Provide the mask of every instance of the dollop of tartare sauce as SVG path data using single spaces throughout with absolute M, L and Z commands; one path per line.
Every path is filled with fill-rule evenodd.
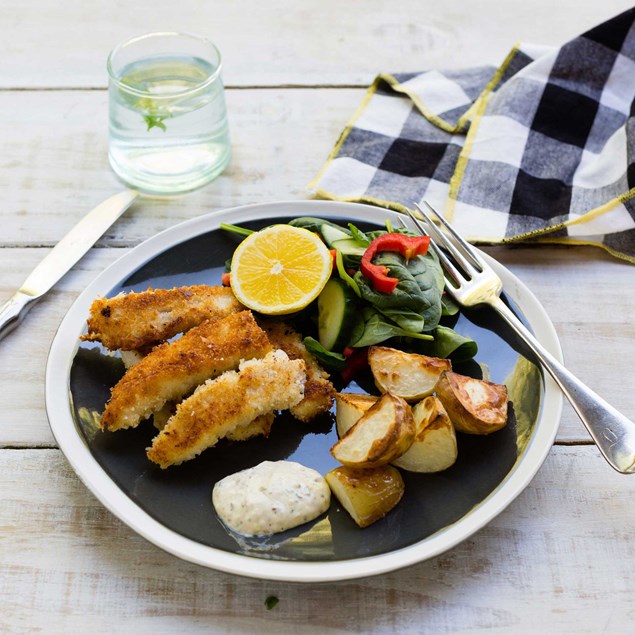
M 212 501 L 218 515 L 226 526 L 238 533 L 246 535 L 269 535 L 287 530 L 312 520 L 328 509 L 330 502 L 330 488 L 320 473 L 299 463 L 288 461 L 265 461 L 256 466 L 228 476 L 216 483 L 212 493 Z

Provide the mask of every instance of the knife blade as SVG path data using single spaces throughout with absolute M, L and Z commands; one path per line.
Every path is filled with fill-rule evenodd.
M 139 195 L 136 191 L 126 190 L 107 199 L 88 213 L 65 235 L 35 268 L 11 298 L 0 307 L 0 340 L 17 327 L 33 304 L 49 291 L 82 257 L 120 216 L 125 212 Z

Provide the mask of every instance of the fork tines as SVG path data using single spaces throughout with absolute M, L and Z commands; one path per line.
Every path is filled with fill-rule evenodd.
M 445 268 L 457 281 L 466 274 L 472 278 L 476 272 L 483 271 L 483 266 L 480 259 L 471 247 L 441 215 L 428 202 L 423 202 L 433 214 L 446 231 L 442 231 L 435 223 L 429 214 L 416 203 L 414 205 L 425 221 L 425 226 L 415 215 L 412 211 L 406 208 L 407 213 L 419 231 L 423 234 L 431 237 L 431 245 Z M 449 253 L 454 261 L 463 269 L 464 274 L 460 273 L 456 268 L 454 263 L 449 259 L 445 252 Z

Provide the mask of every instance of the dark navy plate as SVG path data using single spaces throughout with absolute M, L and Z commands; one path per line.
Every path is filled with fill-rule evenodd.
M 532 356 L 491 309 L 463 312 L 453 328 L 477 341 L 479 350 L 475 361 L 455 366 L 455 371 L 508 385 L 511 403 L 509 422 L 505 429 L 485 437 L 458 434 L 458 461 L 449 469 L 436 474 L 416 474 L 402 471 L 406 487 L 402 502 L 385 518 L 361 531 L 333 497 L 329 511 L 311 523 L 267 538 L 247 538 L 231 533 L 219 522 L 211 502 L 212 487 L 220 478 L 265 460 L 293 460 L 324 473 L 338 465 L 328 451 L 337 439 L 333 412 L 307 425 L 283 413 L 276 418 L 270 437 L 240 442 L 221 441 L 194 460 L 163 470 L 148 460 L 144 452 L 157 432 L 149 420 L 135 429 L 106 434 L 96 426 L 109 393 L 124 371 L 121 359 L 94 343 L 76 343 L 84 329 L 88 306 L 95 296 L 195 284 L 219 285 L 225 260 L 230 257 L 239 239 L 217 228 L 220 222 L 234 222 L 254 229 L 303 215 L 316 215 L 337 221 L 351 220 L 366 229 L 378 225 L 393 213 L 358 205 L 320 202 L 305 202 L 251 207 L 196 219 L 155 237 L 126 256 L 123 261 L 138 253 L 135 263 L 114 263 L 115 271 L 107 270 L 80 298 L 61 327 L 56 342 L 68 332 L 74 343 L 66 348 L 69 412 L 61 435 L 57 412 L 47 403 L 51 425 L 62 449 L 66 452 L 64 438 L 71 434 L 85 448 L 104 479 L 129 501 L 125 504 L 146 524 L 140 533 L 181 556 L 201 563 L 201 557 L 179 552 L 153 535 L 148 528 L 159 527 L 195 546 L 195 553 L 211 554 L 203 564 L 250 575 L 288 579 L 334 579 L 349 577 L 345 563 L 354 559 L 357 573 L 361 562 L 382 561 L 381 570 L 395 568 L 383 561 L 392 554 L 419 553 L 421 545 L 431 543 L 462 524 L 475 525 L 472 518 L 511 478 L 536 442 L 537 430 L 543 430 L 538 462 L 531 467 L 535 473 L 553 439 L 559 418 L 558 399 L 553 395 L 546 403 L 547 382 L 532 360 Z M 533 297 L 512 277 L 515 294 L 504 298 L 540 337 L 548 339 L 550 323 Z M 362 376 L 357 383 L 339 389 L 358 392 L 373 389 L 371 378 Z M 284 572 L 291 564 L 306 564 L 309 568 L 290 569 L 299 575 L 276 573 L 278 564 Z M 119 508 L 101 498 L 122 519 L 140 530 Z M 50 374 L 57 350 L 53 347 L 48 370 Z M 254 569 L 242 563 L 266 560 Z M 88 476 L 87 484 L 94 492 L 96 486 Z M 524 315 L 527 303 L 531 304 L 531 315 Z M 69 458 L 81 475 L 86 473 Z M 435 544 L 432 553 L 444 550 Z M 369 564 L 368 574 L 378 572 Z

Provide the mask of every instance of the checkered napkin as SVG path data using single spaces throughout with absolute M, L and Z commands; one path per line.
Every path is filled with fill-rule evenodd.
M 315 196 L 340 200 L 367 202 L 399 210 L 425 199 L 444 214 L 471 241 L 494 243 L 532 241 L 598 245 L 615 255 L 635 263 L 635 8 L 589 31 L 557 49 L 521 44 L 514 48 L 499 68 L 485 67 L 446 72 L 433 71 L 377 76 L 359 109 L 342 134 L 322 171 L 309 187 Z

